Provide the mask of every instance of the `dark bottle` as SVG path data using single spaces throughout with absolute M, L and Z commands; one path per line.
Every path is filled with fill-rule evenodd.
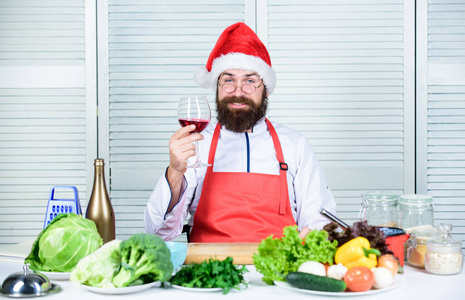
M 93 220 L 96 224 L 99 233 L 105 243 L 115 239 L 115 217 L 114 212 L 106 187 L 104 173 L 104 159 L 95 159 L 94 164 L 94 179 L 93 188 L 86 211 L 86 218 Z

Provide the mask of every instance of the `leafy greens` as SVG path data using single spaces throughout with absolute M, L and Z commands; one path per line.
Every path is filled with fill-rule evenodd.
M 370 242 L 370 247 L 379 250 L 383 254 L 393 254 L 393 252 L 388 249 L 384 233 L 376 226 L 368 225 L 367 221 L 357 221 L 352 226 L 341 232 L 338 227 L 337 223 L 333 222 L 329 223 L 323 227 L 323 230 L 327 231 L 329 235 L 328 239 L 331 241 L 337 241 L 339 245 L 342 245 L 354 238 L 361 236 L 367 238 Z
M 260 242 L 258 249 L 258 253 L 254 253 L 253 258 L 254 264 L 257 270 L 263 274 L 262 280 L 266 283 L 271 285 L 275 281 L 284 281 L 284 277 L 291 272 L 297 271 L 298 267 L 305 261 L 314 261 L 324 263 L 332 264 L 337 247 L 337 241 L 330 242 L 328 239 L 328 232 L 321 230 L 313 230 L 306 236 L 304 240 L 300 238 L 297 226 L 288 226 L 283 229 L 283 238 L 273 238 L 273 234 Z
M 247 266 L 237 267 L 233 264 L 233 257 L 228 257 L 224 260 L 220 260 L 211 258 L 201 263 L 194 263 L 191 265 L 186 266 L 180 269 L 169 281 L 172 285 L 178 285 L 186 287 L 199 288 L 223 288 L 223 294 L 227 294 L 232 288 L 240 290 L 240 284 L 248 285 L 244 282 L 243 274 L 248 271 L 246 267 Z
M 121 241 L 119 240 L 114 240 L 105 244 L 96 251 L 80 260 L 76 267 L 72 272 L 69 280 L 78 284 L 82 284 L 95 287 L 108 288 L 112 288 L 116 287 L 112 283 L 113 276 L 120 267 L 121 256 L 119 248 Z
M 54 218 L 50 223 L 38 236 L 33 245 L 30 253 L 24 263 L 29 263 L 31 269 L 41 271 L 64 272 L 71 272 L 82 258 L 96 251 L 102 245 L 103 241 L 98 232 L 95 222 L 73 213 L 63 213 Z
M 173 269 L 170 251 L 167 245 L 159 236 L 148 233 L 141 233 L 133 235 L 124 241 L 116 240 L 110 241 L 92 254 L 81 259 L 71 274 L 70 280 L 75 283 L 82 284 L 94 287 L 109 288 L 117 288 L 138 285 L 156 281 L 166 282 L 171 276 Z

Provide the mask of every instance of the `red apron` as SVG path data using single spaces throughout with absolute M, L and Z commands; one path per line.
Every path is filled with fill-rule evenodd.
M 266 119 L 267 126 L 270 132 L 280 165 L 280 175 L 240 172 L 213 172 L 213 164 L 221 126 L 218 124 L 213 135 L 208 161 L 210 165 L 207 170 L 199 203 L 194 216 L 193 227 L 190 236 L 190 242 L 207 242 L 211 243 L 230 242 L 259 242 L 272 234 L 276 237 L 281 237 L 284 226 L 296 225 L 290 206 L 286 174 L 287 166 L 284 162 L 281 146 L 275 130 L 271 123 Z

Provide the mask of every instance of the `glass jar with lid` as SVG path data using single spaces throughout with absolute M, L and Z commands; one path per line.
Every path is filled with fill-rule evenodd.
M 427 243 L 427 248 L 425 258 L 425 269 L 430 273 L 441 275 L 450 275 L 460 273 L 463 265 L 463 256 L 461 248 L 462 242 L 453 238 L 450 234 L 453 225 L 447 224 L 442 224 L 437 228 L 437 232 Z
M 373 192 L 368 192 L 364 194 L 361 204 L 361 207 L 359 216 L 361 220 L 366 220 L 369 225 L 378 226 L 394 227 L 398 227 L 398 194 L 390 193 L 379 191 Z
M 405 256 L 410 265 L 419 268 L 425 268 L 425 258 L 427 247 L 427 243 L 431 238 L 434 233 L 435 229 L 432 227 L 415 227 L 410 231 L 410 236 L 409 243 L 405 243 L 404 245 L 406 252 Z
M 400 196 L 398 201 L 399 205 L 399 214 L 400 224 L 401 228 L 409 232 L 413 229 L 419 227 L 434 228 L 434 212 L 433 199 L 431 196 L 418 194 L 408 194 Z

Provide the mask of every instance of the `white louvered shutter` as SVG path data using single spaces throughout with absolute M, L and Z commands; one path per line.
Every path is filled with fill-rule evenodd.
M 408 39 L 412 39 L 413 25 L 405 20 L 413 20 L 414 9 L 401 0 L 379 1 L 366 0 L 350 1 L 302 1 L 269 0 L 267 5 L 268 47 L 277 76 L 276 92 L 270 97 L 270 119 L 286 124 L 305 134 L 311 143 L 324 170 L 338 205 L 338 216 L 349 223 L 357 220 L 362 194 L 368 191 L 381 190 L 400 194 L 414 191 L 413 88 L 413 50 Z
M 177 120 L 177 104 L 180 96 L 192 94 L 206 94 L 214 110 L 213 92 L 196 87 L 193 78 L 194 71 L 199 66 L 204 66 L 212 48 L 222 30 L 234 22 L 243 21 L 245 17 L 245 8 L 244 1 L 194 1 L 108 0 L 108 63 L 109 107 L 108 145 L 100 150 L 108 149 L 111 177 L 111 197 L 117 221 L 117 237 L 124 238 L 132 234 L 144 231 L 143 212 L 150 194 L 169 163 L 168 139 L 180 126 Z
M 43 226 L 50 188 L 56 185 L 72 185 L 78 188 L 83 206 L 85 206 L 86 190 L 86 157 L 88 150 L 86 125 L 89 114 L 86 110 L 85 21 L 84 1 L 22 0 L 20 1 L 0 1 L 0 244 L 10 244 L 36 238 Z M 61 194 L 57 191 L 60 198 L 71 198 L 71 193 Z
M 465 2 L 458 0 L 441 1 L 437 0 L 421 2 L 419 17 L 423 30 L 419 33 L 420 39 L 419 45 L 424 45 L 419 61 L 419 84 L 421 88 L 418 93 L 418 104 L 421 109 L 418 113 L 424 116 L 418 126 L 421 139 L 419 144 L 428 150 L 418 154 L 419 168 L 419 191 L 433 196 L 435 207 L 435 224 L 448 223 L 454 226 L 452 233 L 458 238 L 465 242 Z

